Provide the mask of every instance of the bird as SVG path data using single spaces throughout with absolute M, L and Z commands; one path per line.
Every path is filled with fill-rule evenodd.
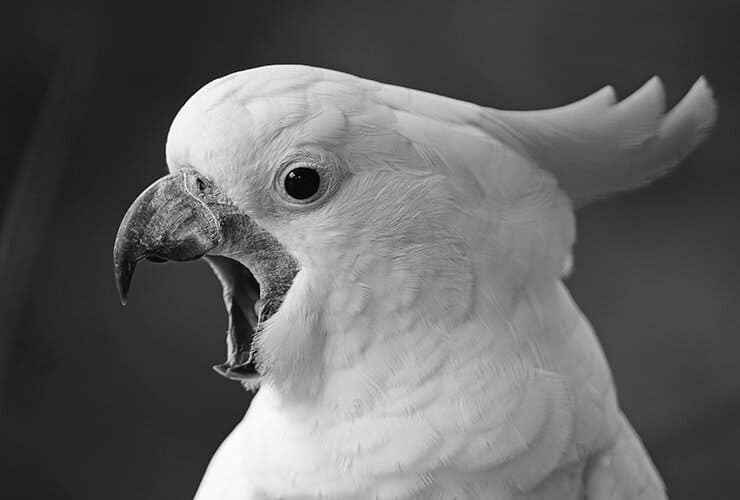
M 195 496 L 196 500 L 335 499 L 657 500 L 667 498 L 665 486 L 641 441 L 620 407 L 609 366 L 594 330 L 563 284 L 573 267 L 576 209 L 598 200 L 644 186 L 671 171 L 708 136 L 716 119 L 716 104 L 707 80 L 701 76 L 675 107 L 666 111 L 664 86 L 656 76 L 621 102 L 611 86 L 565 106 L 533 111 L 501 110 L 307 65 L 273 65 L 236 72 L 208 83 L 185 102 L 171 124 L 166 145 L 167 174 L 145 189 L 124 214 L 114 245 L 114 275 L 124 304 L 138 261 L 207 261 L 221 282 L 228 316 L 227 360 L 214 369 L 255 393 L 246 414 L 214 454 Z

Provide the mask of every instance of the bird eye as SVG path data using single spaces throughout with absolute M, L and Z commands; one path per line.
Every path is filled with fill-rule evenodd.
M 318 192 L 321 185 L 321 179 L 319 174 L 315 169 L 307 167 L 298 167 L 289 171 L 284 180 L 284 185 L 286 193 L 291 197 L 297 200 L 306 200 L 310 198 Z
M 343 178 L 340 160 L 331 153 L 315 148 L 302 148 L 284 157 L 278 168 L 274 170 L 273 185 L 273 192 L 277 199 L 282 205 L 291 210 L 312 209 L 317 207 L 326 202 L 339 186 Z

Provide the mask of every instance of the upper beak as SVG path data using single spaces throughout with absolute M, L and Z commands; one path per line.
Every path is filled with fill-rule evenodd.
M 237 213 L 236 208 L 225 201 L 223 196 L 212 183 L 191 169 L 185 169 L 159 179 L 138 196 L 126 213 L 119 228 L 114 247 L 114 273 L 122 304 L 126 303 L 129 287 L 137 263 L 144 258 L 155 262 L 174 261 L 185 261 L 197 259 L 223 245 L 229 236 L 224 232 L 234 226 L 226 221 Z

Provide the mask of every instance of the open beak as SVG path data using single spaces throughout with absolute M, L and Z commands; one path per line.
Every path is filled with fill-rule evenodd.
M 183 169 L 158 180 L 141 193 L 126 212 L 118 231 L 114 246 L 114 275 L 122 302 L 125 306 L 130 285 L 137 263 L 144 259 L 155 262 L 188 261 L 205 257 L 214 270 L 222 285 L 225 304 L 229 317 L 227 336 L 227 361 L 213 368 L 228 378 L 237 380 L 252 387 L 265 369 L 259 362 L 255 339 L 261 331 L 260 325 L 277 310 L 298 271 L 297 262 L 276 239 L 239 210 L 214 183 L 193 169 Z

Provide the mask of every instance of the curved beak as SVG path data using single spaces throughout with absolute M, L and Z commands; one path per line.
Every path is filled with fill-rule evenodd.
M 260 367 L 255 339 L 261 332 L 261 324 L 277 311 L 299 268 L 298 263 L 286 250 L 278 240 L 235 206 L 217 185 L 193 169 L 183 169 L 158 180 L 141 193 L 132 204 L 123 218 L 116 237 L 113 254 L 115 280 L 124 306 L 137 263 L 143 259 L 156 262 L 175 261 L 188 261 L 206 257 L 222 285 L 229 322 L 227 333 L 227 361 L 214 369 L 228 378 L 238 380 L 250 389 L 254 387 L 265 367 Z
M 228 237 L 223 231 L 233 226 L 223 223 L 237 213 L 236 208 L 225 200 L 223 194 L 210 182 L 191 169 L 185 169 L 159 179 L 140 194 L 127 211 L 121 223 L 115 240 L 113 256 L 115 278 L 121 300 L 125 306 L 130 285 L 137 263 L 144 258 L 154 262 L 177 261 L 187 261 L 200 258 L 224 244 Z

